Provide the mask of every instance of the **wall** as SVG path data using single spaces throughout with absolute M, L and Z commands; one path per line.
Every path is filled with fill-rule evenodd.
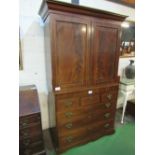
M 27 85 L 34 84 L 37 86 L 39 95 L 42 118 L 42 125 L 43 129 L 45 129 L 49 127 L 48 118 L 47 97 L 47 90 L 46 81 L 45 66 L 44 45 L 44 33 L 43 28 L 44 24 L 42 22 L 40 18 L 37 14 L 38 11 L 42 0 L 20 0 L 20 15 L 19 13 L 21 36 L 22 43 L 23 65 L 24 69 L 23 70 L 19 72 L 19 85 Z M 81 0 L 79 5 L 83 5 L 96 8 L 105 10 L 110 11 L 121 14 L 128 15 L 130 20 L 134 20 L 134 9 L 133 9 L 103 0 Z M 121 58 L 119 64 L 119 69 L 118 74 L 121 75 L 122 68 L 124 68 L 129 62 L 129 58 Z M 72 1 L 70 0 L 59 0 L 70 3 Z

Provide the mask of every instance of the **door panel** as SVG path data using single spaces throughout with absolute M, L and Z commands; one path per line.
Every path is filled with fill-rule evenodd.
M 100 84 L 106 82 L 112 81 L 115 77 L 115 71 L 116 59 L 117 47 L 118 33 L 118 29 L 115 27 L 108 26 L 108 24 L 93 22 L 93 38 L 92 47 L 93 45 L 92 52 L 92 57 L 93 61 L 92 65 L 93 71 L 93 84 Z
M 55 86 L 59 86 L 62 88 L 80 87 L 85 86 L 86 82 L 86 56 L 88 49 L 88 28 L 89 24 L 86 20 L 79 18 L 67 16 L 59 15 L 55 15 L 53 19 L 53 23 L 54 27 L 53 26 L 54 32 L 54 43 L 55 41 L 54 48 L 54 55 L 56 58 L 55 63 L 54 61 L 55 67 L 54 65 L 55 71 Z

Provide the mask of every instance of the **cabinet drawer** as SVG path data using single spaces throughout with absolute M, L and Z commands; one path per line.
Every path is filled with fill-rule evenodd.
M 67 98 L 65 99 L 58 99 L 56 103 L 57 112 L 59 113 L 64 111 L 73 110 L 80 108 L 79 105 L 79 99 L 77 98 Z
M 92 135 L 92 133 L 98 133 L 96 132 L 102 131 L 103 133 L 110 129 L 113 129 L 114 127 L 114 119 L 110 119 L 112 120 L 102 121 L 97 121 L 87 126 L 87 127 Z
M 86 117 L 88 117 L 86 116 L 92 112 L 92 107 L 87 106 L 87 107 L 79 109 L 79 110 L 70 111 L 60 112 L 62 113 L 57 113 L 57 124 L 58 126 L 63 124 L 69 121 L 74 121 L 72 122 L 76 121 L 81 120 Z
M 83 132 L 84 129 L 83 129 L 88 123 L 87 124 L 85 120 L 81 120 L 80 122 L 80 120 L 76 122 L 68 122 L 58 127 L 59 136 L 68 135 L 78 131 L 81 132 Z M 89 120 L 89 123 L 91 123 L 91 120 Z
M 90 96 L 82 97 L 81 100 L 81 104 L 82 106 L 86 106 L 90 104 L 96 104 L 100 103 L 100 96 L 98 95 L 88 95 Z
M 33 137 L 39 135 L 41 135 L 42 134 L 41 125 L 40 123 L 36 123 L 35 125 L 27 127 L 28 128 L 20 129 L 19 132 L 20 139 L 24 139 L 29 137 Z
M 82 139 L 87 137 L 88 136 L 88 132 L 87 132 L 86 128 L 82 128 L 74 132 L 60 137 L 59 140 L 60 147 L 64 147 L 65 145 L 65 147 L 69 145 L 74 145 L 76 143 L 81 141 Z
M 24 148 L 35 145 L 39 143 L 43 143 L 43 140 L 42 135 L 40 135 L 33 137 L 29 137 L 25 139 L 20 139 L 19 143 L 20 141 L 20 149 L 21 147 Z
M 34 145 L 29 146 L 31 147 L 23 148 L 19 148 L 19 151 L 20 155 L 26 155 L 39 154 L 39 155 L 45 153 L 44 148 L 44 147 L 43 143 L 37 143 Z
M 114 119 L 115 113 L 115 109 L 109 110 L 111 111 L 107 110 L 100 109 L 93 112 L 93 118 L 92 116 L 93 119 L 92 120 L 93 122 L 98 121 L 105 121 L 110 119 Z
M 34 123 L 38 123 L 36 122 L 41 123 L 41 118 L 40 113 L 36 113 L 38 114 L 29 115 L 29 116 L 20 117 L 19 122 L 19 124 L 20 128 L 24 128 L 29 126 L 33 124 Z

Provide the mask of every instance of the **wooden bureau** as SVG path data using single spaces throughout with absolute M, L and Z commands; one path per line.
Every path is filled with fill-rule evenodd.
M 41 120 L 41 116 L 40 112 L 38 96 L 36 88 L 34 85 L 30 85 L 32 86 L 24 86 L 20 87 L 19 98 L 19 154 L 22 155 L 34 155 L 32 154 L 41 155 L 45 155 L 44 145 L 42 131 Z
M 39 11 L 39 13 L 45 23 L 44 27 L 45 41 L 46 69 L 49 95 L 49 117 L 51 126 L 53 126 L 54 109 L 55 110 L 56 122 L 56 126 L 54 131 L 52 134 L 58 150 L 60 152 L 67 150 L 68 148 L 94 140 L 104 135 L 110 134 L 114 133 L 114 123 L 117 97 L 118 93 L 119 78 L 117 74 L 118 70 L 118 65 L 120 42 L 120 32 L 121 22 L 126 18 L 124 16 L 103 11 L 75 5 L 54 1 L 44 0 Z

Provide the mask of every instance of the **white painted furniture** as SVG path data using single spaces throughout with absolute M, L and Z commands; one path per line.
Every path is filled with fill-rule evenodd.
M 120 82 L 120 86 L 119 87 L 120 91 L 123 96 L 124 99 L 123 104 L 123 109 L 122 113 L 121 122 L 123 125 L 124 121 L 124 117 L 127 104 L 127 102 L 129 98 L 130 95 L 134 94 L 135 88 L 135 81 L 133 80 L 121 79 Z

